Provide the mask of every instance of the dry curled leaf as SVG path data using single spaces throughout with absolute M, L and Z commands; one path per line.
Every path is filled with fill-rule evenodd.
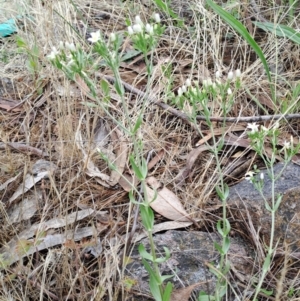
M 24 194 L 28 191 L 38 182 L 43 178 L 51 176 L 51 175 L 57 168 L 57 166 L 53 163 L 46 160 L 40 159 L 33 165 L 32 169 L 32 173 L 27 173 L 23 182 L 17 189 L 9 200 L 8 202 L 10 206 L 19 196 L 20 196 Z
M 201 153 L 210 149 L 209 146 L 205 145 L 202 145 L 194 149 L 188 154 L 187 161 L 186 165 L 184 169 L 181 173 L 176 180 L 177 184 L 179 185 L 183 183 L 188 175 L 189 175 L 195 162 L 200 154 Z
M 188 301 L 193 290 L 198 286 L 202 284 L 201 282 L 194 284 L 184 288 L 178 289 L 173 291 L 171 295 L 171 299 L 169 300 L 176 301 Z
M 101 172 L 100 172 L 99 168 L 95 165 L 91 158 L 90 154 L 88 155 L 89 151 L 88 153 L 84 144 L 81 133 L 80 128 L 84 114 L 83 114 L 80 119 L 79 123 L 78 128 L 75 135 L 77 147 L 81 150 L 85 164 L 85 172 L 88 176 L 93 177 L 95 177 L 97 182 L 103 186 L 106 187 L 111 187 L 107 183 L 109 179 L 109 176 Z
M 188 217 L 188 215 L 180 201 L 176 195 L 166 187 L 159 189 L 160 184 L 154 177 L 150 177 L 145 181 L 147 182 L 146 189 L 147 194 L 148 198 L 151 202 L 150 205 L 152 209 L 168 219 L 176 221 L 185 222 L 192 221 L 192 219 Z M 154 201 L 152 201 L 155 196 L 155 190 L 157 195 Z

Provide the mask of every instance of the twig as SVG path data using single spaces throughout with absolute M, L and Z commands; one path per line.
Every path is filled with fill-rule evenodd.
M 21 152 L 28 153 L 29 155 L 33 154 L 40 157 L 44 157 L 48 156 L 48 153 L 37 148 L 21 143 L 14 142 L 10 142 L 4 143 L 5 142 L 0 142 L 0 149 L 5 149 L 6 147 L 6 145 L 17 150 Z
M 261 122 L 265 121 L 285 119 L 286 120 L 296 118 L 300 118 L 300 114 L 277 114 L 275 115 L 267 115 L 244 117 L 208 117 L 200 115 L 196 115 L 196 120 L 200 121 L 204 121 L 208 120 L 216 122 L 226 122 L 233 123 L 244 122 L 248 123 L 255 122 Z M 123 81 L 122 82 L 125 90 L 138 96 L 142 98 L 147 97 L 151 102 L 177 117 L 181 119 L 190 125 L 195 128 L 188 115 L 174 108 L 152 96 L 148 96 L 142 91 Z M 105 79 L 111 83 L 114 84 L 116 80 L 112 77 L 98 73 L 96 75 Z

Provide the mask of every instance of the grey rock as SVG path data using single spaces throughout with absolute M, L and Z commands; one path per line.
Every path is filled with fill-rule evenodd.
M 275 226 L 275 243 L 279 242 L 279 246 L 283 246 L 284 242 L 288 243 L 289 247 L 296 253 L 300 251 L 300 166 L 290 163 L 284 168 L 284 163 L 279 163 L 274 166 L 274 174 L 280 176 L 275 183 L 274 188 L 276 199 L 277 200 L 279 194 L 283 196 L 279 207 L 276 213 Z M 250 181 L 245 180 L 238 184 L 230 188 L 228 203 L 231 215 L 234 221 L 240 224 L 240 228 L 247 227 L 252 223 L 256 232 L 261 234 L 263 241 L 268 244 L 271 232 L 271 212 L 266 209 L 265 200 L 271 205 L 272 203 L 272 182 L 269 176 L 265 174 L 263 191 L 264 199 L 261 195 L 254 187 Z
M 171 256 L 166 262 L 160 265 L 160 270 L 163 275 L 175 275 L 170 280 L 173 284 L 175 289 L 177 289 L 198 283 L 197 292 L 201 290 L 213 294 L 216 282 L 216 278 L 209 270 L 206 263 L 212 263 L 215 267 L 219 262 L 220 257 L 219 253 L 214 250 L 214 242 L 221 243 L 221 238 L 217 234 L 211 233 L 191 231 L 191 232 L 171 230 L 165 233 L 155 235 L 154 241 L 158 253 L 164 254 L 164 247 L 170 248 Z M 133 291 L 141 295 L 150 297 L 149 284 L 149 279 L 148 274 L 142 263 L 138 250 L 138 246 L 135 246 L 130 256 L 131 262 L 126 267 L 125 275 L 135 282 Z M 229 252 L 229 259 L 234 268 L 242 273 L 250 273 L 248 257 L 245 247 L 240 242 L 235 239 L 231 239 L 231 244 Z M 145 246 L 148 251 L 150 250 L 148 239 L 145 239 L 140 242 Z M 150 300 L 145 297 L 138 299 L 136 295 L 133 300 Z

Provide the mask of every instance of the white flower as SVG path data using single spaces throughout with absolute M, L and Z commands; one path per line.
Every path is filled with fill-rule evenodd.
M 283 145 L 283 149 L 290 149 L 291 147 L 291 143 L 286 141 L 284 141 Z
M 112 42 L 116 41 L 116 34 L 112 32 L 110 35 L 110 39 Z
M 65 42 L 65 46 L 68 50 L 73 51 L 77 50 L 76 49 L 75 45 L 73 44 L 75 43 L 71 43 Z
M 185 85 L 184 84 L 181 88 L 183 93 L 186 93 L 187 91 L 187 89 Z
M 208 86 L 207 81 L 206 79 L 203 79 L 203 85 L 204 87 Z
M 140 25 L 142 28 L 144 25 L 139 15 L 138 14 L 135 18 L 135 23 Z
M 183 94 L 183 92 L 181 86 L 178 90 L 178 95 L 180 98 Z
M 100 39 L 101 41 L 101 34 L 99 29 L 98 31 L 94 32 L 93 32 L 89 35 L 91 35 L 90 39 L 89 37 L 88 40 L 93 43 L 95 43 L 99 41 Z
M 240 69 L 237 69 L 235 72 L 235 76 L 238 78 L 242 77 L 241 76 L 241 72 Z
M 142 31 L 142 26 L 139 24 L 134 24 L 133 27 L 132 26 L 134 32 L 137 33 L 141 33 Z
M 215 82 L 213 82 L 212 86 L 215 91 L 217 87 L 217 86 Z
M 233 77 L 233 72 L 231 71 L 229 71 L 227 78 L 229 80 L 231 80 Z
M 221 76 L 221 72 L 220 71 L 216 71 L 215 76 L 216 78 L 220 78 Z
M 153 26 L 147 23 L 145 29 L 148 34 L 149 32 L 149 35 L 153 35 L 154 31 L 154 30 Z
M 129 26 L 128 29 L 128 33 L 129 35 L 133 35 L 134 34 L 134 30 L 133 30 L 132 26 Z
M 228 95 L 232 95 L 232 90 L 229 88 L 228 87 L 227 93 Z
M 154 14 L 154 19 L 156 23 L 160 23 L 161 21 L 160 15 L 157 13 Z
M 264 178 L 264 173 L 260 173 L 260 178 L 263 182 Z
M 248 171 L 245 175 L 245 179 L 247 180 L 251 180 L 254 176 L 254 172 L 252 171 Z
M 64 48 L 64 44 L 63 41 L 60 41 L 59 44 L 59 49 L 63 49 Z
M 188 78 L 187 78 L 185 83 L 187 87 L 190 87 L 191 85 L 191 80 Z
M 59 53 L 59 51 L 55 48 L 57 47 L 52 47 L 52 49 L 51 53 L 47 56 L 49 60 L 50 59 L 51 60 L 56 58 L 56 57 Z
M 251 133 L 254 133 L 258 131 L 258 125 L 255 123 L 248 123 L 247 126 L 247 128 L 251 129 Z
M 266 126 L 261 125 L 260 127 L 263 132 L 268 132 L 269 131 L 268 128 L 264 127 Z

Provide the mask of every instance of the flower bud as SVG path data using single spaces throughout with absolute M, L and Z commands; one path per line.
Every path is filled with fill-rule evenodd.
M 160 23 L 161 21 L 160 15 L 157 13 L 154 14 L 154 19 L 156 23 Z
M 113 43 L 116 39 L 116 34 L 112 32 L 110 35 L 110 39 Z
M 146 32 L 150 35 L 153 35 L 154 31 L 154 30 L 153 26 L 147 23 L 145 28 Z
M 75 43 L 71 43 L 65 42 L 65 45 L 67 49 L 71 51 L 75 51 L 76 49 L 75 45 L 73 44 Z
M 140 24 L 134 24 L 133 27 L 132 26 L 134 32 L 137 33 L 141 33 L 142 32 L 142 28 Z
M 139 15 L 138 14 L 135 18 L 135 23 L 141 25 L 139 26 L 143 26 L 144 25 Z
M 133 35 L 134 33 L 132 26 L 129 26 L 128 29 L 128 33 L 129 35 Z
M 233 72 L 231 71 L 229 71 L 227 78 L 228 80 L 232 80 L 233 78 Z
M 183 92 L 181 86 L 178 90 L 178 95 L 180 98 L 183 94 Z

